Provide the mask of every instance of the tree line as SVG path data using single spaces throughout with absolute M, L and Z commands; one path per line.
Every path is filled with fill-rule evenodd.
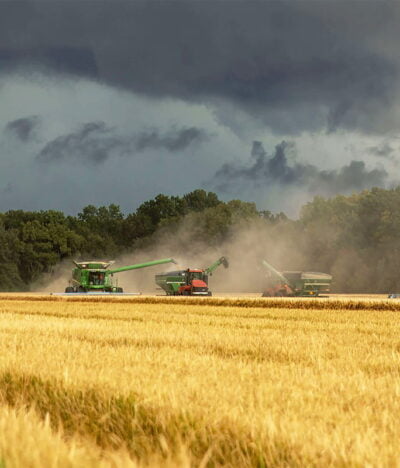
M 343 292 L 381 292 L 400 291 L 399 269 L 400 265 L 400 188 L 388 190 L 376 188 L 349 196 L 338 196 L 328 199 L 317 197 L 302 207 L 298 220 L 291 220 L 282 213 L 274 214 L 268 211 L 258 211 L 255 204 L 237 200 L 222 202 L 215 193 L 196 190 L 180 197 L 160 195 L 142 204 L 132 213 L 124 214 L 117 205 L 96 207 L 90 204 L 75 216 L 68 216 L 61 212 L 52 210 L 34 212 L 17 210 L 0 213 L 0 291 L 26 290 L 45 273 L 50 273 L 63 259 L 90 258 L 106 259 L 115 258 L 125 253 L 149 247 L 164 235 L 173 236 L 180 226 L 187 226 L 187 242 L 195 244 L 199 238 L 209 246 L 220 247 L 237 233 L 239 226 L 242 233 L 248 229 L 258 232 L 258 244 L 269 246 L 265 253 L 267 259 L 277 244 L 281 257 L 274 256 L 276 268 L 311 270 L 327 272 L 334 276 L 334 289 Z

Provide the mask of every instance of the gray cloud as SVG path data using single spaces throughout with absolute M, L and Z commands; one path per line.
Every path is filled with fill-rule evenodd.
M 377 157 L 387 159 L 394 160 L 395 158 L 393 154 L 395 151 L 393 147 L 387 142 L 385 142 L 380 145 L 367 148 L 367 153 Z
M 364 161 L 352 161 L 348 164 L 336 170 L 320 170 L 315 165 L 299 163 L 295 159 L 295 148 L 293 144 L 284 141 L 276 146 L 274 154 L 269 157 L 260 141 L 253 141 L 250 163 L 249 167 L 239 166 L 229 163 L 223 165 L 215 174 L 213 183 L 219 190 L 230 191 L 232 187 L 238 184 L 250 184 L 254 187 L 262 187 L 266 188 L 279 187 L 283 190 L 289 187 L 299 187 L 312 193 L 329 195 L 378 186 L 383 186 L 387 175 L 384 169 L 367 170 Z
M 14 190 L 14 186 L 9 181 L 6 186 L 1 188 L 0 193 L 4 194 L 2 195 L 12 194 L 12 193 Z
M 0 2 L 0 64 L 5 71 L 24 64 L 39 64 L 57 71 L 92 77 L 113 85 L 151 96 L 169 96 L 209 103 L 217 108 L 219 119 L 229 119 L 223 102 L 228 102 L 260 120 L 276 132 L 294 132 L 323 129 L 334 131 L 339 128 L 354 129 L 366 132 L 385 132 L 397 127 L 399 122 L 382 118 L 382 113 L 389 112 L 398 102 L 397 88 L 399 65 L 398 53 L 400 8 L 399 2 L 380 1 L 318 2 L 313 1 L 291 2 L 193 2 L 189 1 L 151 2 L 138 0 L 134 2 L 89 2 Z
M 0 48 L 0 69 L 20 70 L 23 66 L 38 67 L 45 67 L 50 68 L 55 72 L 83 76 L 88 76 L 95 77 L 98 73 L 97 66 L 93 50 L 87 47 L 73 47 L 67 46 L 53 47 L 49 45 L 32 48 L 16 48 L 8 49 Z
M 209 135 L 204 130 L 193 127 L 178 130 L 174 128 L 164 135 L 162 135 L 156 130 L 140 133 L 135 139 L 135 147 L 137 151 L 141 151 L 152 148 L 156 149 L 161 148 L 171 151 L 180 151 L 191 145 L 192 143 L 205 141 L 209 139 Z
M 37 156 L 37 160 L 43 162 L 49 162 L 66 161 L 74 159 L 78 159 L 84 163 L 101 163 L 108 159 L 113 151 L 125 153 L 129 150 L 129 141 L 122 140 L 116 137 L 112 129 L 108 127 L 104 122 L 91 122 L 83 125 L 75 132 L 65 135 L 60 136 L 46 144 Z
M 5 130 L 7 133 L 12 134 L 20 140 L 26 142 L 31 139 L 33 135 L 35 130 L 38 126 L 40 122 L 39 116 L 29 116 L 12 121 L 7 124 Z
M 69 161 L 74 159 L 87 164 L 101 164 L 114 155 L 124 156 L 144 151 L 148 149 L 162 149 L 170 152 L 181 151 L 192 145 L 208 139 L 208 135 L 204 130 L 193 127 L 179 129 L 173 128 L 163 135 L 159 130 L 155 129 L 128 136 L 119 135 L 115 129 L 108 126 L 103 122 L 92 122 L 81 125 L 75 132 L 60 136 L 46 144 L 36 157 L 39 162 L 46 162 Z

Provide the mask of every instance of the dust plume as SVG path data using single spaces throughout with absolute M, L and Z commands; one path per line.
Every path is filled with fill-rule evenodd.
M 154 279 L 155 274 L 162 272 L 191 268 L 206 268 L 223 255 L 229 260 L 229 268 L 219 267 L 209 278 L 210 290 L 217 293 L 245 293 L 255 293 L 262 292 L 265 280 L 265 271 L 261 264 L 262 259 L 266 259 L 278 269 L 300 269 L 303 264 L 302 256 L 294 244 L 289 242 L 280 225 L 272 226 L 267 224 L 261 219 L 253 219 L 235 224 L 231 226 L 221 242 L 214 239 L 209 240 L 204 237 L 196 216 L 188 215 L 173 228 L 169 226 L 158 231 L 152 238 L 152 245 L 142 247 L 129 254 L 119 257 L 116 262 L 116 266 L 121 266 L 170 257 L 174 258 L 177 264 L 166 264 L 118 274 L 118 281 L 125 291 L 139 291 L 150 294 L 165 294 L 161 289 L 157 291 Z
M 64 292 L 65 289 L 71 277 L 72 270 L 74 266 L 72 260 L 64 260 L 55 266 L 54 266 L 51 272 L 42 274 L 38 280 L 31 284 L 30 289 L 33 292 Z

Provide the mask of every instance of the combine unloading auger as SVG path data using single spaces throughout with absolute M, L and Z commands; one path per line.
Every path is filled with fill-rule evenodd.
M 102 292 L 118 293 L 122 293 L 123 289 L 113 280 L 113 275 L 117 273 L 168 263 L 177 263 L 171 258 L 164 259 L 131 265 L 118 268 L 110 269 L 108 268 L 115 262 L 101 262 L 97 261 L 81 262 L 74 261 L 76 268 L 73 269 L 72 273 L 72 277 L 67 288 L 65 290 L 66 293 Z

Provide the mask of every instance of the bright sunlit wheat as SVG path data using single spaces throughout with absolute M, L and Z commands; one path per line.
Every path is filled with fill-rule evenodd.
M 204 300 L 153 298 L 70 300 L 28 296 L 2 296 L 0 303 L 0 432 L 7 435 L 0 444 L 0 466 L 23 466 L 27 453 L 14 447 L 17 436 L 36 447 L 33 466 L 67 466 L 99 465 L 110 466 L 146 465 L 185 466 L 334 466 L 397 465 L 399 458 L 400 362 L 399 303 L 382 300 L 294 300 L 215 298 Z

